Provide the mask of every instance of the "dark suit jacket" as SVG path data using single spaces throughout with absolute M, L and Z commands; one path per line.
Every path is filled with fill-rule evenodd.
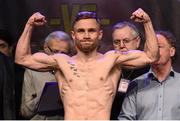
M 15 81 L 14 68 L 14 64 L 13 60 L 9 57 L 5 56 L 4 54 L 0 53 L 0 118 L 1 120 L 5 119 L 6 120 L 10 120 L 15 119 Z

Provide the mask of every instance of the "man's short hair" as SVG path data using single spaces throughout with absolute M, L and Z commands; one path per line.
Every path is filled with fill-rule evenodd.
M 82 11 L 78 13 L 75 18 L 72 24 L 72 27 L 74 27 L 75 23 L 80 20 L 83 19 L 95 19 L 100 26 L 101 28 L 100 19 L 96 16 L 98 15 L 94 12 L 90 11 Z
M 126 21 L 124 21 L 116 23 L 113 27 L 113 32 L 117 29 L 121 29 L 127 26 L 131 28 L 135 33 L 132 35 L 136 36 L 139 36 L 139 32 L 137 28 L 134 24 L 131 23 Z
M 8 45 L 11 46 L 13 45 L 13 40 L 11 34 L 9 33 L 10 32 L 4 29 L 0 29 L 0 39 L 6 42 L 7 42 Z

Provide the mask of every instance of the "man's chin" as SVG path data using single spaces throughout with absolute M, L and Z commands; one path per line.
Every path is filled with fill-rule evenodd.
M 81 52 L 82 51 L 86 53 L 92 52 L 95 48 L 89 47 L 85 47 L 81 48 Z
M 92 51 L 93 50 L 89 48 L 87 49 L 88 48 L 80 50 L 86 53 L 88 53 Z
M 161 64 L 157 62 L 154 62 L 152 65 L 154 68 L 159 66 Z
M 93 51 L 96 47 L 95 47 L 91 45 L 87 44 L 85 45 L 77 46 L 78 49 L 83 52 L 88 53 Z

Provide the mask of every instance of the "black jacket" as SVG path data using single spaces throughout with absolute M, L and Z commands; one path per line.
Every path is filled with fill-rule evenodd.
M 0 119 L 3 120 L 10 120 L 15 119 L 15 79 L 14 68 L 14 64 L 13 60 L 9 57 L 5 56 L 4 54 L 0 53 Z

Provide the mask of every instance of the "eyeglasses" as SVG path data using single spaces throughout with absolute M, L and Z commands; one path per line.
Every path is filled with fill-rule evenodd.
M 66 52 L 58 50 L 54 50 L 52 49 L 48 46 L 46 47 L 50 50 L 51 54 L 61 53 L 66 54 L 68 54 L 68 52 Z
M 127 39 L 129 38 L 120 40 L 116 39 L 118 40 L 113 40 L 113 43 L 116 45 L 120 45 L 122 43 L 125 45 L 130 43 L 131 41 L 135 40 L 138 36 L 135 37 L 131 39 Z

